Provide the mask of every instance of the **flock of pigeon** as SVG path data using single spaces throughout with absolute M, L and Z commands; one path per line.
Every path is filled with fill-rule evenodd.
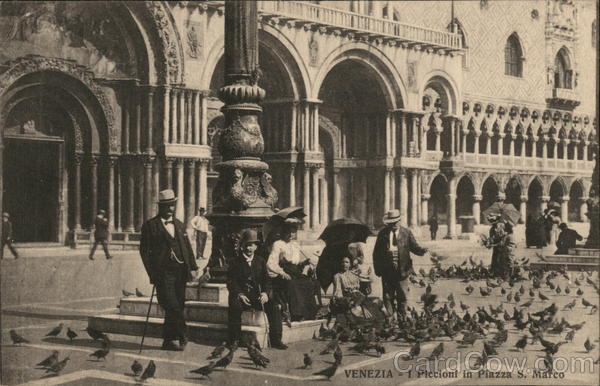
M 357 355 L 381 355 L 387 352 L 383 344 L 387 342 L 404 342 L 412 344 L 404 359 L 411 360 L 423 357 L 433 359 L 440 357 L 444 351 L 444 342 L 439 342 L 428 355 L 421 355 L 421 343 L 429 341 L 435 341 L 445 337 L 458 343 L 459 347 L 473 347 L 477 341 L 482 341 L 482 351 L 474 366 L 483 368 L 490 356 L 497 355 L 507 341 L 510 333 L 522 335 L 514 345 L 514 349 L 524 351 L 527 345 L 540 344 L 545 354 L 543 361 L 548 372 L 553 370 L 554 357 L 562 345 L 572 344 L 575 336 L 586 323 L 570 323 L 563 317 L 559 317 L 559 307 L 554 302 L 537 312 L 528 311 L 537 298 L 543 304 L 550 301 L 549 293 L 574 297 L 562 307 L 562 311 L 571 311 L 580 304 L 591 315 L 597 312 L 598 306 L 582 297 L 584 287 L 590 286 L 599 294 L 598 276 L 587 272 L 570 273 L 564 270 L 536 271 L 528 269 L 526 260 L 521 260 L 521 267 L 507 280 L 492 278 L 488 270 L 481 261 L 477 264 L 470 258 L 459 265 L 442 268 L 440 256 L 432 257 L 433 267 L 427 272 L 422 268 L 408 278 L 412 283 L 426 289 L 419 299 L 423 309 L 409 307 L 405 318 L 388 317 L 383 323 L 354 325 L 334 323 L 331 328 L 331 319 L 314 333 L 313 339 L 327 342 L 318 355 L 333 355 L 333 365 L 312 374 L 329 379 L 334 376 L 344 357 L 342 348 L 344 344 L 352 345 L 347 349 Z M 462 300 L 457 303 L 452 293 L 444 300 L 434 293 L 433 286 L 442 278 L 462 279 L 466 297 L 479 295 L 490 300 L 488 307 L 477 306 L 474 310 Z M 213 350 L 207 359 L 209 363 L 190 372 L 210 379 L 210 374 L 216 369 L 225 369 L 231 364 L 238 347 L 224 342 Z M 254 336 L 243 342 L 250 360 L 257 369 L 266 368 L 271 362 L 262 352 L 261 346 Z M 69 357 L 59 360 L 59 351 L 54 351 L 50 356 L 37 364 L 37 368 L 45 370 L 47 375 L 58 375 L 67 365 Z M 102 347 L 89 355 L 98 361 L 106 359 L 111 345 L 108 336 L 102 332 L 88 327 L 86 331 L 93 340 L 101 342 Z M 151 360 L 145 369 L 136 359 L 131 367 L 134 376 L 142 382 L 156 374 L 156 364 Z M 303 354 L 301 369 L 312 369 L 314 350 Z M 9 333 L 14 344 L 30 343 L 12 329 Z M 588 336 L 583 345 L 586 353 L 590 353 L 597 347 Z M 64 327 L 62 322 L 45 336 L 55 337 L 62 333 Z M 66 336 L 72 341 L 77 337 L 77 333 L 67 326 Z M 136 288 L 136 296 L 144 296 Z M 530 287 L 526 289 L 524 282 L 530 283 Z M 461 333 L 463 338 L 455 339 Z

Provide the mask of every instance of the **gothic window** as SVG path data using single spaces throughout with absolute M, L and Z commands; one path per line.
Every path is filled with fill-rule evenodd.
M 572 87 L 572 70 L 571 70 L 568 56 L 566 51 L 563 47 L 557 54 L 555 59 L 555 63 L 554 84 L 556 88 L 560 88 L 571 89 Z
M 507 40 L 505 48 L 505 74 L 508 75 L 518 77 L 522 77 L 523 54 L 521 46 L 518 38 L 515 32 Z
M 598 36 L 597 38 L 597 20 L 594 20 L 592 24 L 591 31 L 591 39 L 592 47 L 595 48 L 596 48 Z

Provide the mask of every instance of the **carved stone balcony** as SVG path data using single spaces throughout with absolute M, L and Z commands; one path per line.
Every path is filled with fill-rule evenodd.
M 572 109 L 580 104 L 580 97 L 576 91 L 572 89 L 558 88 L 553 88 L 546 99 L 548 104 L 552 107 L 556 108 L 565 109 Z
M 258 1 L 258 9 L 263 18 L 288 23 L 300 24 L 306 28 L 316 26 L 320 31 L 338 34 L 352 35 L 384 42 L 391 44 L 404 45 L 411 47 L 436 50 L 442 52 L 450 52 L 462 50 L 460 35 L 444 31 L 440 31 L 347 11 L 303 2 L 291 1 Z

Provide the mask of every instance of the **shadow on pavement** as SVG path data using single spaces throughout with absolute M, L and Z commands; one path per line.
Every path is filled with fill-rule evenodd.
M 95 341 L 91 339 L 76 339 L 72 342 L 67 338 L 50 337 L 42 339 L 43 342 L 55 344 L 61 344 L 61 345 L 78 347 L 95 348 L 101 347 L 103 341 Z M 139 343 L 127 342 L 111 340 L 111 348 L 115 349 L 126 350 L 134 350 L 136 351 L 140 349 Z M 152 346 L 144 345 L 143 350 L 159 349 L 161 346 Z

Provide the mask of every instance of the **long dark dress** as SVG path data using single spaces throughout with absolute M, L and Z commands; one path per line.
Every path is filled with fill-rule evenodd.
M 355 326 L 363 324 L 378 325 L 384 323 L 385 319 L 385 315 L 382 309 L 382 305 L 377 304 L 360 292 L 360 277 L 354 272 L 350 271 L 342 272 L 336 274 L 333 281 L 334 289 L 333 298 L 330 307 L 331 312 L 336 316 L 336 323 L 343 325 L 353 325 Z
M 501 235 L 497 235 L 494 240 L 491 270 L 493 276 L 496 277 L 507 278 L 512 273 L 512 252 L 516 246 L 513 235 L 511 234 L 505 234 Z

